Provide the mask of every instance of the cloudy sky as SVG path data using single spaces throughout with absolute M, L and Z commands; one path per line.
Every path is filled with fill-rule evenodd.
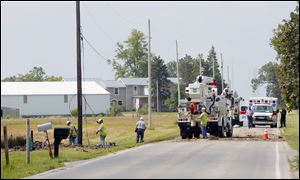
M 114 79 L 114 72 L 111 66 L 107 64 L 104 58 L 110 59 L 115 56 L 116 44 L 127 39 L 132 29 L 137 29 L 147 34 L 147 20 L 151 19 L 152 52 L 160 56 L 167 62 L 174 60 L 176 56 L 175 47 L 175 39 L 179 44 L 179 59 L 186 54 L 196 57 L 201 52 L 206 58 L 210 47 L 214 45 L 220 62 L 220 53 L 223 53 L 225 79 L 227 79 L 227 66 L 229 66 L 229 73 L 233 88 L 237 90 L 239 94 L 245 97 L 253 95 L 250 85 L 250 81 L 260 67 L 270 61 L 275 61 L 276 53 L 270 46 L 270 39 L 273 35 L 273 30 L 284 19 L 289 18 L 289 13 L 294 10 L 297 2 L 176 2 L 90 2 L 81 2 L 81 23 L 84 35 L 103 57 L 98 56 L 85 42 L 84 47 L 84 77 L 93 77 L 105 79 Z M 76 33 L 75 2 L 1 2 L 1 79 L 18 74 L 25 74 L 35 66 L 42 66 L 48 75 L 62 76 L 66 78 L 76 78 Z M 265 88 L 260 88 L 256 95 L 265 95 Z

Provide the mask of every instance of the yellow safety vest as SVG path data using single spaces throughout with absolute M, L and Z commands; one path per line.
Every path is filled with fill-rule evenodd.
M 102 124 L 102 128 L 100 130 L 100 135 L 105 136 L 107 135 L 107 130 L 103 122 Z
M 70 128 L 70 137 L 77 137 L 77 131 L 75 126 L 73 124 Z
M 202 126 L 206 126 L 207 124 L 207 122 L 208 116 L 206 112 L 202 112 L 200 116 L 200 123 Z

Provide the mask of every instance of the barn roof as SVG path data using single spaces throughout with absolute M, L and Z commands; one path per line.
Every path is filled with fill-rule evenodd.
M 62 82 L 1 82 L 1 95 L 60 95 L 77 94 L 77 83 L 76 81 L 72 81 L 66 82 L 60 81 Z M 84 81 L 86 82 L 82 82 L 82 94 L 111 94 L 94 81 Z

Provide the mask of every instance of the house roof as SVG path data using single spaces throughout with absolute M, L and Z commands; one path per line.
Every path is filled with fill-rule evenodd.
M 52 95 L 73 94 L 77 94 L 77 82 L 75 81 L 63 82 L 65 81 L 62 81 L 58 82 L 1 82 L 1 95 Z M 83 82 L 82 83 L 82 94 L 111 94 L 94 81 L 85 81 Z
M 145 86 L 148 85 L 148 78 L 119 78 L 120 81 L 126 85 L 141 85 Z
M 101 86 L 105 88 L 120 88 L 125 87 L 123 88 L 127 87 L 120 81 L 116 80 L 101 80 L 103 81 L 98 81 Z

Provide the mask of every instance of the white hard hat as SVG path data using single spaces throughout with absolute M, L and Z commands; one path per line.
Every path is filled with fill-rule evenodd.
M 206 108 L 204 107 L 202 107 L 201 110 L 206 110 Z
M 98 118 L 97 123 L 100 123 L 102 121 L 103 123 L 103 119 L 99 119 Z
M 69 120 L 65 123 L 68 125 L 71 123 Z
M 140 120 L 143 120 L 143 117 L 141 115 Z

